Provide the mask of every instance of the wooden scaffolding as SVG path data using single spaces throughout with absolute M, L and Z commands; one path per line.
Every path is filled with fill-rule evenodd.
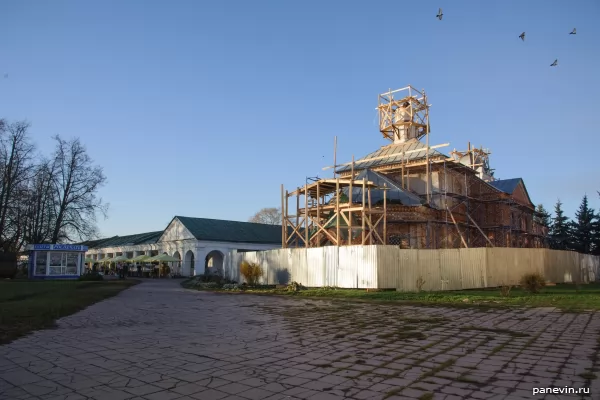
M 348 244 L 366 245 L 379 244 L 386 244 L 387 206 L 386 187 L 380 187 L 371 181 L 337 178 L 335 179 L 321 179 L 299 188 L 292 192 L 285 191 L 281 184 L 282 233 L 282 247 L 320 247 L 324 245 L 333 245 L 338 246 Z M 376 205 L 372 204 L 371 197 L 372 190 L 383 190 L 383 201 Z M 295 214 L 290 214 L 290 201 L 292 197 L 296 197 L 295 206 L 296 210 Z M 357 188 L 361 189 L 358 200 L 354 193 Z M 348 196 L 343 192 L 347 188 Z
M 372 157 L 343 164 L 337 164 L 337 136 L 334 141 L 334 164 L 322 170 L 333 169 L 334 179 L 322 179 L 304 186 L 290 193 L 281 188 L 282 230 L 282 247 L 319 247 L 325 245 L 346 245 L 389 244 L 420 248 L 521 247 L 543 247 L 544 230 L 532 221 L 533 211 L 529 205 L 521 204 L 510 195 L 501 191 L 489 183 L 496 179 L 489 163 L 490 150 L 482 148 L 474 148 L 469 142 L 466 151 L 451 151 L 450 157 L 432 150 L 448 146 L 449 143 L 430 146 L 429 104 L 424 90 L 418 91 L 410 85 L 404 88 L 387 92 L 378 96 L 379 132 L 391 142 L 389 150 Z M 391 202 L 385 195 L 387 188 L 382 188 L 367 180 L 357 180 L 355 164 L 359 164 L 359 171 L 367 168 L 384 175 L 406 192 L 422 198 L 422 206 L 406 206 Z M 371 191 L 384 189 L 384 204 L 371 204 Z M 290 197 L 296 197 L 296 213 L 290 212 Z M 354 189 L 362 187 L 362 196 L 356 196 Z M 414 149 L 415 140 L 423 143 Z

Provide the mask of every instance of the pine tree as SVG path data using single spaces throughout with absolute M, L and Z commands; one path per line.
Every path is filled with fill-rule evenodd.
M 592 252 L 596 232 L 596 221 L 597 217 L 593 209 L 589 207 L 587 196 L 585 194 L 578 210 L 575 214 L 576 220 L 571 223 L 572 225 L 573 249 L 581 253 L 588 254 Z
M 594 219 L 592 225 L 593 229 L 592 240 L 592 245 L 591 254 L 596 255 L 600 255 L 600 212 L 594 215 Z
M 542 232 L 542 241 L 546 247 L 550 242 L 549 237 L 549 229 L 551 225 L 551 215 L 547 212 L 542 204 L 538 204 L 534 214 L 533 221 L 543 227 Z
M 600 255 L 600 212 L 595 214 L 593 224 L 593 228 L 592 249 L 592 254 L 596 255 Z M 599 197 L 600 196 L 600 192 L 598 192 Z
M 545 227 L 550 228 L 552 222 L 550 213 L 547 212 L 542 204 L 538 204 L 536 208 L 534 216 L 534 222 L 535 222 Z
M 555 216 L 552 220 L 549 237 L 550 239 L 550 248 L 558 250 L 566 250 L 570 249 L 571 235 L 570 223 L 568 217 L 564 216 L 564 212 L 562 209 L 562 203 L 559 199 L 555 206 Z

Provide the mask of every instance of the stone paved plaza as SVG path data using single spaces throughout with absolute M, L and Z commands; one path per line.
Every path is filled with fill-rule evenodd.
M 260 296 L 208 293 L 181 289 L 179 281 L 161 280 L 145 282 L 60 321 L 57 329 L 37 332 L 0 348 L 0 399 L 105 400 L 163 400 L 346 399 L 554 399 L 583 398 L 579 395 L 531 395 L 534 387 L 583 387 L 591 389 L 587 398 L 600 399 L 600 356 L 599 351 L 600 313 L 567 314 L 550 309 L 506 310 L 484 310 L 412 307 L 363 303 L 335 302 Z

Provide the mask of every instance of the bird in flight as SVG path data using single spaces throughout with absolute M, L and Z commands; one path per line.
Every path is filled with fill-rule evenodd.
M 576 28 L 574 28 L 570 33 L 571 35 L 575 35 L 576 33 Z
M 6 72 L 4 75 L 4 78 L 8 78 L 8 74 Z
M 557 66 L 558 62 L 558 61 L 556 58 L 555 61 L 549 66 L 554 67 L 552 66 Z
M 443 15 L 442 8 L 439 8 L 438 14 L 435 16 L 440 20 L 442 20 Z
M 525 39 L 525 32 L 521 32 L 523 33 L 520 35 L 519 34 L 519 39 L 520 37 L 523 42 Z

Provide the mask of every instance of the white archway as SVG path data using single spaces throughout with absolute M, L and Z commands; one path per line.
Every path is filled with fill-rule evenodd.
M 179 251 L 175 251 L 172 256 L 175 258 L 179 258 L 180 262 L 174 262 L 172 263 L 173 267 L 173 269 L 172 273 L 179 275 L 182 274 L 181 261 L 181 255 L 180 255 Z
M 194 276 L 195 274 L 194 268 L 195 260 L 195 256 L 192 250 L 188 250 L 185 254 L 183 262 L 183 266 L 182 275 L 185 276 Z
M 221 251 L 213 250 L 208 253 L 205 259 L 205 275 L 218 275 L 223 276 L 224 274 L 223 261 L 224 263 L 224 255 Z

